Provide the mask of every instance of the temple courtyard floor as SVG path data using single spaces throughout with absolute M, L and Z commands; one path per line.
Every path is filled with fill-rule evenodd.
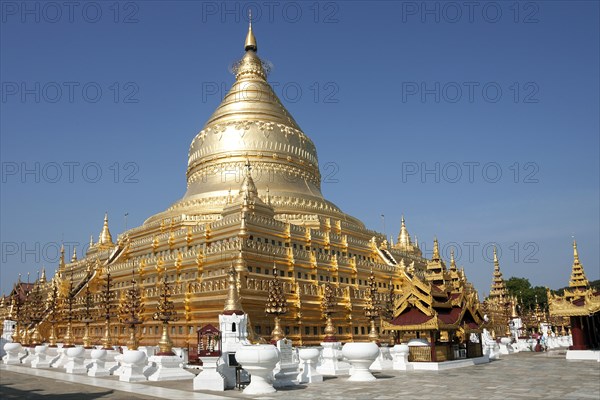
M 323 383 L 301 385 L 288 389 L 283 389 L 273 394 L 250 397 L 260 399 L 345 399 L 568 399 L 600 399 L 600 363 L 593 361 L 566 361 L 564 353 L 519 353 L 505 356 L 488 364 L 436 372 L 424 371 L 403 372 L 399 371 L 387 371 L 375 374 L 377 381 L 360 383 L 348 382 L 346 377 L 326 377 Z M 0 399 L 7 399 L 151 399 L 155 398 L 178 399 L 216 399 L 251 398 L 236 389 L 218 393 L 192 391 L 192 379 L 185 381 L 130 383 L 119 382 L 117 377 L 94 378 L 83 375 L 71 375 L 52 369 L 34 369 L 27 367 L 0 364 Z

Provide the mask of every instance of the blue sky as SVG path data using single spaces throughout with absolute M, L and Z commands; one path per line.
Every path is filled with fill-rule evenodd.
M 228 67 L 242 56 L 248 9 L 253 9 L 260 56 L 274 64 L 269 80 L 300 126 L 317 144 L 326 197 L 373 229 L 385 232 L 396 237 L 402 213 L 412 236 L 416 234 L 428 255 L 435 234 L 446 258 L 452 246 L 481 295 L 490 291 L 492 244 L 498 243 L 503 276 L 527 277 L 534 284 L 558 288 L 568 283 L 572 258 L 571 241 L 574 234 L 588 278 L 600 279 L 599 98 L 599 6 L 595 1 L 473 2 L 471 9 L 462 2 L 341 1 L 337 2 L 233 2 L 156 1 L 55 3 L 2 1 L 0 36 L 0 118 L 2 171 L 0 291 L 8 292 L 19 272 L 35 274 L 43 265 L 51 273 L 56 268 L 58 243 L 75 244 L 80 255 L 91 234 L 97 239 L 105 210 L 109 212 L 113 237 L 128 227 L 137 226 L 184 195 L 188 146 L 234 80 Z

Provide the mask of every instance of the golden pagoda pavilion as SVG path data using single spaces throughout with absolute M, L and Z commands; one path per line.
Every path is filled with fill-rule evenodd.
M 178 320 L 169 323 L 169 334 L 174 346 L 184 346 L 195 341 L 197 329 L 208 324 L 216 325 L 230 289 L 228 272 L 232 267 L 237 275 L 235 282 L 253 334 L 268 339 L 274 327 L 273 315 L 264 313 L 273 271 L 278 271 L 281 289 L 287 304 L 286 312 L 277 314 L 279 332 L 299 345 L 314 344 L 324 341 L 326 323 L 321 307 L 326 285 L 335 306 L 328 315 L 339 341 L 369 341 L 370 322 L 363 312 L 369 292 L 371 270 L 380 298 L 395 288 L 399 316 L 404 311 L 403 300 L 427 297 L 425 312 L 431 314 L 433 308 L 444 322 L 439 327 L 455 331 L 469 313 L 469 322 L 479 322 L 475 304 L 476 292 L 456 267 L 447 272 L 437 250 L 432 261 L 424 259 L 416 241 L 412 242 L 403 217 L 397 243 L 390 245 L 383 234 L 367 229 L 363 223 L 323 197 L 321 190 L 321 177 L 315 145 L 283 105 L 267 81 L 268 67 L 258 56 L 257 41 L 250 23 L 241 60 L 234 66 L 235 82 L 204 127 L 191 142 L 188 158 L 187 189 L 183 197 L 164 211 L 150 217 L 140 226 L 127 230 L 113 240 L 107 214 L 97 242 L 91 241 L 88 252 L 67 262 L 63 249 L 55 277 L 42 285 L 47 293 L 58 286 L 62 300 L 74 296 L 74 314 L 81 308 L 87 287 L 98 302 L 103 287 L 115 293 L 114 302 L 122 301 L 134 281 L 145 306 L 139 320 L 140 345 L 154 345 L 161 339 L 162 323 L 152 318 L 160 299 L 162 285 L 168 281 Z M 99 314 L 95 321 L 62 318 L 55 324 L 59 339 L 71 330 L 77 344 L 87 332 L 93 342 L 124 344 L 128 339 L 128 330 L 106 311 L 106 319 Z M 39 324 L 39 331 L 47 339 L 51 324 L 46 317 Z M 446 312 L 453 317 L 446 320 L 440 316 Z
M 578 255 L 577 243 L 573 241 L 573 253 L 574 259 L 569 284 L 569 288 L 564 290 L 563 295 L 555 295 L 547 288 L 547 294 L 550 317 L 568 317 L 570 321 L 571 332 L 573 343 L 570 350 L 600 349 L 600 291 L 591 288 Z

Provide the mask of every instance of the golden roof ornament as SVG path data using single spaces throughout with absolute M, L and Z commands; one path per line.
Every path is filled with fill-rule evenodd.
M 228 290 L 227 297 L 225 303 L 224 310 L 224 314 L 229 315 L 234 314 L 239 315 L 243 315 L 244 313 L 239 296 L 238 292 L 237 283 L 237 273 L 232 265 L 228 272 L 229 277 L 228 280 Z
M 103 227 L 101 232 L 99 236 L 98 244 L 103 245 L 111 245 L 113 244 L 112 237 L 109 230 L 108 223 L 108 214 L 106 211 L 104 218 Z
M 41 284 L 45 284 L 47 281 L 45 269 L 43 266 L 41 276 L 39 280 L 39 281 Z
M 440 259 L 439 246 L 438 241 L 436 236 L 434 239 L 433 250 L 432 261 L 439 261 Z
M 450 270 L 456 272 L 457 270 L 456 264 L 454 256 L 454 249 L 451 249 L 450 267 Z
M 574 260 L 573 262 L 571 275 L 569 283 L 569 287 L 573 289 L 584 290 L 589 286 L 589 282 L 585 274 L 583 266 L 580 262 L 577 248 L 577 244 L 575 240 L 573 242 L 573 254 Z
M 252 16 L 250 8 L 249 11 L 249 27 L 245 42 L 244 48 L 245 52 L 250 50 L 256 52 L 257 52 L 257 42 L 252 30 Z
M 410 236 L 406 227 L 405 223 L 405 219 L 403 215 L 402 214 L 401 221 L 401 227 L 400 232 L 397 239 L 397 245 L 400 249 L 404 250 L 408 250 L 410 248 L 411 242 Z
M 71 258 L 71 263 L 73 263 L 77 261 L 77 255 L 76 248 L 74 245 L 73 250 L 73 254 Z

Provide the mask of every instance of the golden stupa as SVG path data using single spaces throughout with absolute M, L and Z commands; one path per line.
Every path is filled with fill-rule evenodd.
M 366 228 L 364 224 L 324 198 L 321 192 L 321 178 L 315 144 L 301 129 L 267 82 L 268 69 L 258 56 L 258 45 L 250 24 L 242 58 L 235 66 L 235 83 L 202 129 L 191 142 L 188 160 L 186 194 L 166 210 L 150 217 L 141 226 L 122 232 L 114 243 L 106 215 L 98 242 L 92 244 L 87 253 L 66 263 L 63 251 L 56 275 L 42 286 L 48 291 L 55 284 L 65 298 L 72 278 L 75 303 L 79 304 L 87 285 L 98 296 L 109 272 L 117 302 L 122 301 L 134 278 L 137 282 L 145 308 L 139 329 L 140 345 L 155 345 L 161 337 L 161 322 L 153 320 L 165 275 L 172 289 L 172 299 L 180 319 L 170 324 L 170 335 L 175 347 L 195 342 L 196 330 L 209 323 L 216 325 L 230 290 L 228 272 L 232 266 L 237 274 L 237 289 L 244 311 L 250 316 L 252 333 L 268 339 L 274 326 L 273 317 L 264 313 L 273 269 L 279 272 L 289 312 L 280 315 L 282 333 L 299 345 L 323 342 L 326 322 L 321 307 L 325 284 L 330 283 L 336 303 L 330 318 L 339 341 L 369 341 L 370 322 L 363 311 L 370 288 L 369 277 L 372 269 L 380 296 L 376 300 L 382 303 L 392 284 L 398 296 L 406 273 L 424 276 L 428 264 L 417 243 L 412 241 L 403 218 L 396 245 L 387 241 L 385 235 Z M 92 340 L 97 344 L 104 335 L 105 319 L 100 315 L 88 326 Z M 128 338 L 127 330 L 114 319 L 110 327 L 113 344 L 124 344 Z M 85 325 L 74 318 L 72 325 L 75 342 L 81 341 Z M 51 324 L 45 318 L 38 329 L 47 337 Z M 65 336 L 65 321 L 56 323 L 58 337 Z

